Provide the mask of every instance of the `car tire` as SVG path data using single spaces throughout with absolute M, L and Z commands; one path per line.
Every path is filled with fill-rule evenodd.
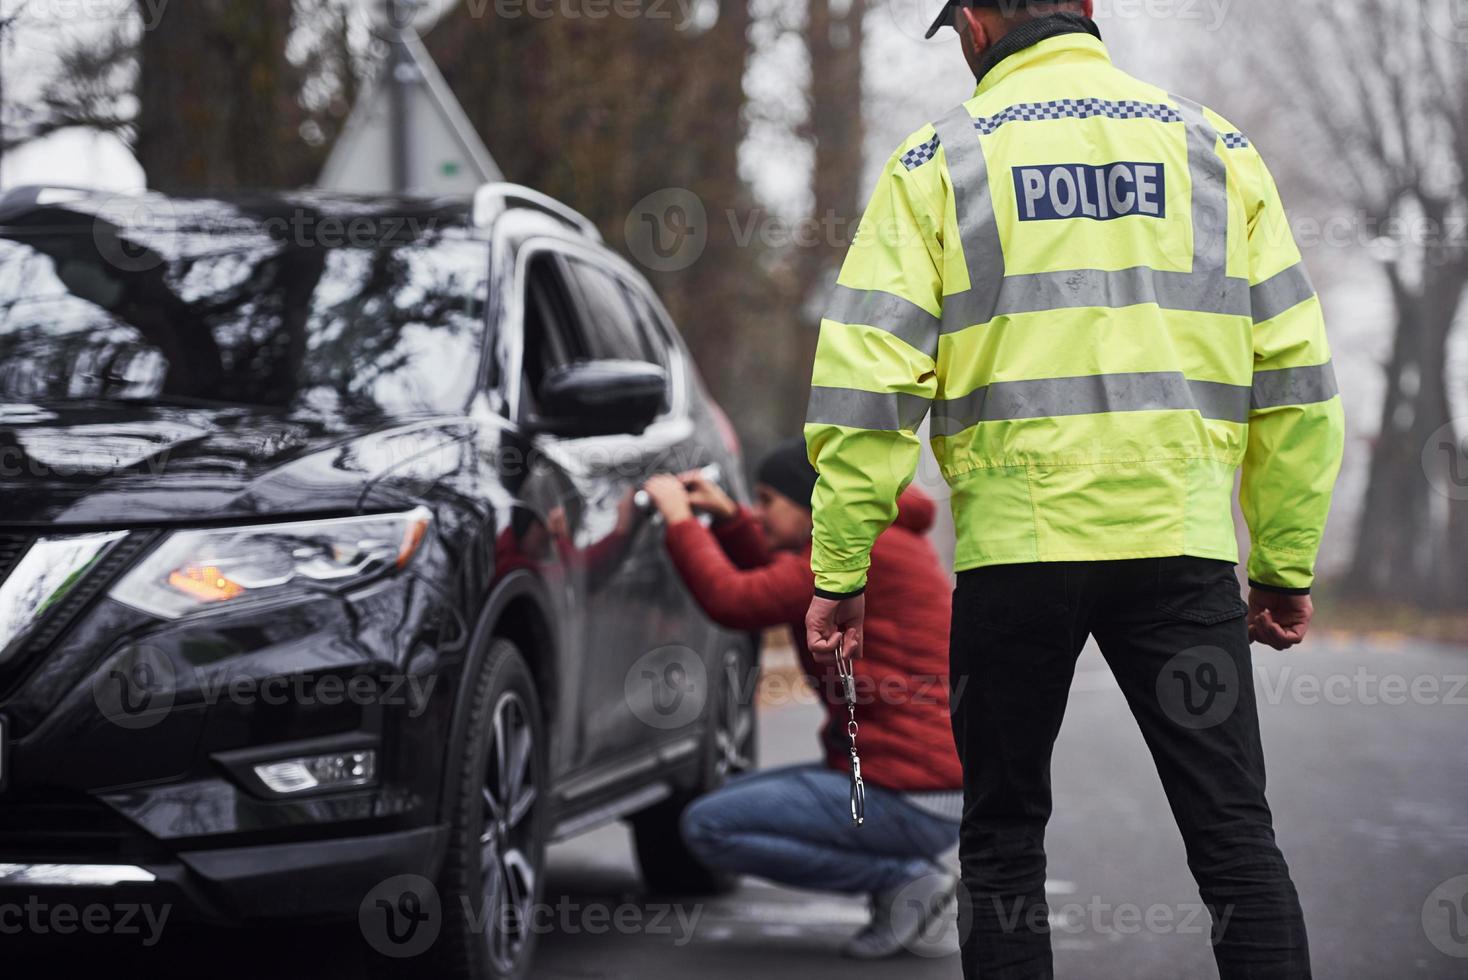
M 680 820 L 684 809 L 696 799 L 724 785 L 732 777 L 757 767 L 758 723 L 754 700 L 758 686 L 758 641 L 726 648 L 711 675 L 708 706 L 712 714 L 705 741 L 703 765 L 698 783 L 631 817 L 635 846 L 645 885 L 653 894 L 703 896 L 730 893 L 737 885 L 738 874 L 708 868 L 695 857 L 682 838 Z
M 473 683 L 457 787 L 449 809 L 450 835 L 443 869 L 435 885 L 442 926 L 430 949 L 410 959 L 380 962 L 382 974 L 399 977 L 461 978 L 465 980 L 518 980 L 528 973 L 537 938 L 535 909 L 541 898 L 545 847 L 549 828 L 548 753 L 539 696 L 529 667 L 519 648 L 508 639 L 494 638 Z

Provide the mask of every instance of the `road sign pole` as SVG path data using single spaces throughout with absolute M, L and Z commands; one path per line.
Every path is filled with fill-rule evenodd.
M 388 21 L 391 31 L 387 70 L 387 90 L 390 137 L 390 180 L 394 193 L 404 193 L 411 185 L 411 176 L 409 172 L 408 121 L 407 115 L 409 74 L 413 69 L 404 44 L 403 33 L 411 29 L 410 10 L 402 0 L 384 0 L 388 5 Z

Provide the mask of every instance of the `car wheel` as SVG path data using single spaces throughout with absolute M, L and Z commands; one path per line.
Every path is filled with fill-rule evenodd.
M 646 886 L 655 893 L 674 895 L 711 895 L 733 891 L 738 875 L 711 869 L 699 862 L 683 841 L 679 824 L 683 810 L 696 799 L 724 785 L 731 778 L 756 767 L 758 735 L 755 695 L 757 687 L 757 648 L 750 644 L 726 650 L 711 675 L 709 695 L 710 723 L 708 727 L 702 773 L 699 784 L 635 815 L 631 820 L 638 859 Z
M 401 976 L 469 978 L 473 980 L 518 980 L 528 972 L 536 941 L 535 908 L 541 895 L 549 800 L 546 737 L 539 697 L 528 665 L 515 643 L 495 638 L 476 679 L 457 789 L 450 812 L 451 830 L 443 871 L 436 885 L 443 929 L 426 954 L 389 965 Z

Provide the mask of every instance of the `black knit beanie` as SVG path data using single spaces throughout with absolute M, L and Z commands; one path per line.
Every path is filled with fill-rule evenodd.
M 808 460 L 806 441 L 803 437 L 796 437 L 780 443 L 765 456 L 760 465 L 757 476 L 759 482 L 766 484 L 806 509 L 811 509 L 813 492 L 819 476 Z

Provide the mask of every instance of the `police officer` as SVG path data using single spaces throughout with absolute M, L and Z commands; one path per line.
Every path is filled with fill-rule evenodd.
M 950 675 L 954 733 L 964 772 L 960 921 L 966 977 L 1051 977 L 1043 840 L 1051 809 L 1050 760 L 1079 651 L 1093 635 L 1127 699 L 1158 769 L 1203 900 L 1214 916 L 1214 952 L 1222 978 L 1309 977 L 1308 946 L 1297 893 L 1274 839 L 1251 675 L 1250 640 L 1284 650 L 1302 641 L 1310 623 L 1313 570 L 1342 453 L 1343 419 L 1320 309 L 1271 178 L 1250 140 L 1213 111 L 1124 74 L 1111 64 L 1087 1 L 959 0 L 946 4 L 931 32 L 953 25 L 979 84 L 972 99 L 910 137 L 887 162 L 822 322 L 805 438 L 817 472 L 812 560 L 817 590 L 806 623 L 814 654 L 859 653 L 870 544 L 889 523 L 919 460 L 918 426 L 931 412 L 931 443 L 951 492 L 957 539 Z M 1248 607 L 1240 596 L 1231 492 L 1242 468 L 1240 501 L 1251 535 Z

